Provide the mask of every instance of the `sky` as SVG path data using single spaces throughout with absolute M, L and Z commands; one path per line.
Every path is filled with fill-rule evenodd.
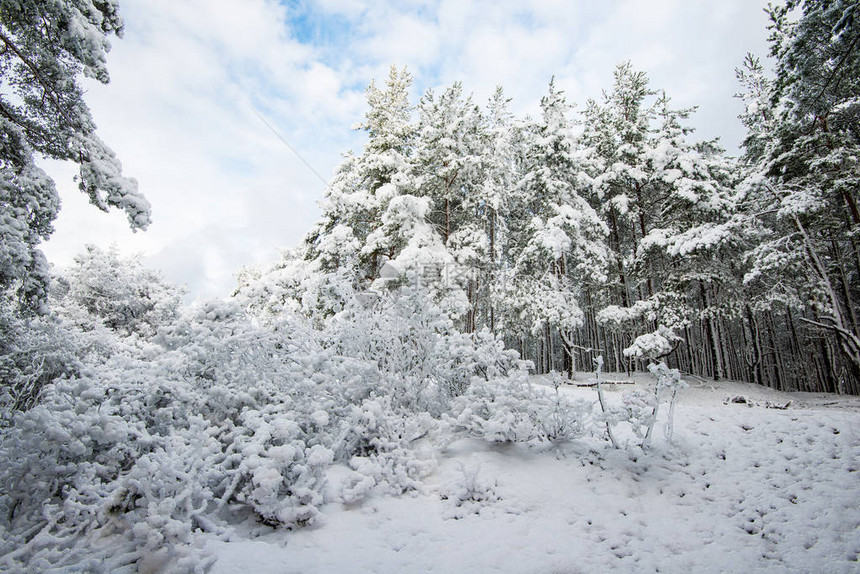
M 146 265 L 160 270 L 168 281 L 186 285 L 189 299 L 229 296 L 235 284 L 234 274 L 244 266 L 274 262 L 282 249 L 296 246 L 319 215 L 318 203 L 344 152 L 361 150 L 364 139 L 353 127 L 364 118 L 366 86 L 374 79 L 383 84 L 391 65 L 406 66 L 413 76 L 413 104 L 427 88 L 444 89 L 459 80 L 477 102 L 486 102 L 498 84 L 512 99 L 511 110 L 518 115 L 535 114 L 552 76 L 570 102 L 580 106 L 611 88 L 613 67 L 626 60 L 649 75 L 652 88 L 664 90 L 677 107 L 699 106 L 690 123 L 699 139 L 719 138 L 733 155 L 745 133 L 737 117 L 741 110 L 734 73 L 747 52 L 767 56 L 765 0 L 543 0 L 524 3 L 518 0 L 297 0 L 119 0 L 125 26 L 123 38 L 112 38 L 108 64 L 112 81 L 107 85 L 82 79 L 100 137 L 110 145 L 153 206 L 153 223 L 146 232 L 131 232 L 122 212 L 101 213 L 75 188 L 75 165 L 45 161 L 44 167 L 56 182 L 64 204 L 44 251 L 51 263 L 66 267 L 87 244 L 116 248 L 124 256 L 139 254 Z

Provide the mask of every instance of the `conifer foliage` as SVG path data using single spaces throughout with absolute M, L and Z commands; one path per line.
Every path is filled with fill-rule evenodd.
M 80 166 L 79 187 L 99 209 L 118 208 L 126 212 L 132 229 L 145 229 L 150 221 L 150 205 L 138 190 L 136 180 L 122 176 L 121 164 L 112 151 L 96 134 L 96 128 L 84 99 L 78 76 L 82 75 L 107 84 L 106 53 L 110 47 L 107 36 L 122 34 L 122 21 L 115 1 L 100 2 L 64 0 L 3 0 L 0 4 L 0 289 L 14 291 L 21 306 L 34 310 L 43 310 L 47 295 L 48 274 L 46 260 L 36 246 L 50 235 L 60 204 L 54 183 L 35 162 L 34 155 L 75 162 Z
M 858 320 L 860 289 L 860 261 L 857 240 L 860 218 L 858 210 L 858 178 L 860 71 L 860 8 L 856 1 L 790 2 L 771 8 L 771 51 L 777 75 L 768 79 L 759 60 L 750 55 L 737 75 L 744 86 L 745 114 L 741 117 L 749 131 L 742 162 L 747 174 L 739 189 L 743 204 L 744 228 L 751 243 L 746 255 L 750 266 L 743 280 L 750 290 L 750 301 L 767 316 L 775 314 L 788 323 L 792 348 L 817 347 L 814 373 L 807 366 L 802 376 L 824 380 L 828 389 L 857 391 L 860 373 L 860 324 Z

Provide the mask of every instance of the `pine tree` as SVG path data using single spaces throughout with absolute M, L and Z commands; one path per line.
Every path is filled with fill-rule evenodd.
M 428 220 L 439 236 L 446 252 L 443 278 L 449 291 L 460 291 L 468 304 L 463 319 L 464 331 L 471 332 L 477 328 L 478 306 L 483 304 L 482 293 L 484 286 L 482 266 L 487 262 L 490 245 L 486 223 L 487 205 L 481 194 L 485 188 L 487 148 L 490 143 L 483 116 L 469 95 L 464 97 L 461 83 L 455 83 L 438 97 L 429 89 L 419 103 L 419 125 L 413 163 L 415 187 L 418 194 L 429 199 L 432 205 Z
M 415 133 L 415 127 L 411 122 L 411 108 L 409 104 L 409 90 L 412 80 L 411 76 L 405 68 L 399 70 L 392 65 L 384 91 L 378 88 L 373 81 L 367 89 L 368 110 L 364 122 L 358 126 L 368 134 L 368 140 L 363 153 L 346 166 L 355 172 L 345 179 L 348 185 L 341 189 L 332 190 L 342 193 L 343 197 L 331 198 L 348 203 L 344 220 L 337 219 L 338 213 L 323 215 L 337 224 L 348 226 L 360 246 L 358 261 L 365 281 L 377 278 L 384 260 L 393 256 L 397 246 L 392 238 L 379 231 L 383 215 L 393 198 L 404 193 L 404 188 L 410 185 L 408 178 L 410 164 L 408 160 Z
M 453 316 L 463 315 L 469 307 L 459 281 L 450 281 L 446 274 L 456 268 L 455 259 L 448 251 L 434 215 L 437 198 L 430 195 L 433 190 L 425 189 L 416 169 L 419 128 L 412 122 L 409 95 L 411 77 L 406 69 L 392 67 L 385 88 L 380 90 L 373 81 L 367 89 L 368 110 L 359 128 L 367 132 L 368 140 L 361 155 L 347 154 L 322 202 L 322 216 L 297 249 L 285 252 L 282 260 L 266 272 L 247 270 L 237 291 L 249 307 L 267 315 L 288 311 L 300 312 L 320 322 L 344 309 L 358 293 L 370 296 L 406 280 L 424 289 Z
M 733 281 L 733 273 L 722 262 L 734 232 L 728 166 L 715 142 L 696 144 L 687 141 L 691 131 L 682 124 L 694 110 L 672 108 L 667 94 L 650 89 L 646 75 L 625 63 L 616 68 L 613 91 L 605 95 L 603 105 L 591 101 L 585 112 L 583 142 L 593 153 L 591 202 L 601 210 L 610 231 L 611 267 L 607 270 L 610 298 L 598 299 L 598 321 L 622 336 L 625 356 L 655 360 L 672 353 L 682 341 L 685 330 L 693 321 L 702 320 L 713 326 L 713 314 L 718 312 L 716 299 Z M 716 364 L 720 365 L 719 341 L 714 326 L 709 341 Z M 721 367 L 713 374 L 723 376 Z
M 805 315 L 800 320 L 829 334 L 839 347 L 855 382 L 860 378 L 860 250 L 857 238 L 860 222 L 858 206 L 860 134 L 857 117 L 860 110 L 860 55 L 858 2 L 838 0 L 810 2 L 793 0 L 770 8 L 772 22 L 771 53 L 775 60 L 776 78 L 768 80 L 755 60 L 750 57 L 738 77 L 745 83 L 747 110 L 743 118 L 749 131 L 744 159 L 748 174 L 744 187 L 747 220 L 760 238 L 748 256 L 752 266 L 745 280 L 761 295 L 763 304 L 779 302 L 790 314 L 792 307 Z
M 522 178 L 512 197 L 509 223 L 511 242 L 508 249 L 510 266 L 506 274 L 509 314 L 515 318 L 509 329 L 546 337 L 551 345 L 556 333 L 560 334 L 570 355 L 570 332 L 583 324 L 584 318 L 580 303 L 581 287 L 586 280 L 600 279 L 605 253 L 603 243 L 606 229 L 595 211 L 581 195 L 577 176 L 581 171 L 575 155 L 570 121 L 567 116 L 569 106 L 553 81 L 549 86 L 549 92 L 541 101 L 542 116 L 540 121 L 529 126 L 525 131 L 521 162 Z
M 478 309 L 476 314 L 483 310 L 483 322 L 492 332 L 496 332 L 497 310 L 503 305 L 506 287 L 502 279 L 507 260 L 507 247 L 512 240 L 509 227 L 513 205 L 513 192 L 519 179 L 518 162 L 523 132 L 522 125 L 515 121 L 509 109 L 510 99 L 506 97 L 502 88 L 497 87 L 487 106 L 485 116 L 486 142 L 483 154 L 484 177 L 478 192 L 479 219 L 484 227 L 487 244 L 485 260 L 480 264 L 482 281 L 481 300 L 486 303 L 484 310 Z
M 655 94 L 648 86 L 648 80 L 644 72 L 634 71 L 629 62 L 618 66 L 614 73 L 614 86 L 611 92 L 604 95 L 604 104 L 589 101 L 583 115 L 585 129 L 582 139 L 583 145 L 593 149 L 595 160 L 590 198 L 609 226 L 610 274 L 613 279 L 613 303 L 628 306 L 645 294 L 632 265 L 637 256 L 638 240 L 644 237 L 648 216 L 647 175 L 643 168 L 645 160 L 645 146 L 654 112 L 653 106 L 645 106 L 646 98 Z
M 113 207 L 126 211 L 132 229 L 146 229 L 150 220 L 150 205 L 139 192 L 136 180 L 122 176 L 120 163 L 112 152 L 98 137 L 78 79 L 79 73 L 107 84 L 106 53 L 109 49 L 108 35 L 122 35 L 122 23 L 116 2 L 74 2 L 70 0 L 43 1 L 39 0 L 5 1 L 0 2 L 0 201 L 0 289 L 15 292 L 20 306 L 33 310 L 44 310 L 48 281 L 47 264 L 37 245 L 50 235 L 60 202 L 53 182 L 35 162 L 36 153 L 54 159 L 73 161 L 80 166 L 79 186 L 94 205 L 103 210 Z

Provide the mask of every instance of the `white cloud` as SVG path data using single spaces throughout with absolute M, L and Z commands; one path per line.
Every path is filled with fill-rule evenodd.
M 318 4 L 322 10 L 329 13 L 342 15 L 353 18 L 360 16 L 367 11 L 371 3 L 369 0 L 316 0 L 316 4 Z
M 360 109 L 360 97 L 342 93 L 337 73 L 313 59 L 313 50 L 290 39 L 282 6 L 272 2 L 243 2 L 241 11 L 231 2 L 128 1 L 123 3 L 127 29 L 124 39 L 116 40 L 109 61 L 113 81 L 107 86 L 88 84 L 88 99 L 102 136 L 123 160 L 126 174 L 136 177 L 153 206 L 154 223 L 146 233 L 131 234 L 119 213 L 106 216 L 87 204 L 71 182 L 73 171 L 69 166 L 50 165 L 65 200 L 53 238 L 45 247 L 50 259 L 64 265 L 87 243 L 117 243 L 123 252 L 143 252 L 160 262 L 171 280 L 188 282 L 194 294 L 211 295 L 229 292 L 233 273 L 240 265 L 272 258 L 278 246 L 296 243 L 316 211 L 315 202 L 324 187 L 253 112 L 259 108 L 287 139 L 301 132 L 305 138 L 292 142 L 295 148 L 318 163 L 320 173 L 328 176 L 340 153 L 325 144 L 343 145 L 349 139 L 348 122 Z M 169 260 L 190 261 L 195 255 L 205 265 L 168 265 Z M 261 248 L 261 238 L 271 242 L 271 248 Z
M 443 40 L 440 29 L 433 20 L 422 20 L 412 14 L 395 14 L 383 13 L 384 21 L 376 23 L 379 27 L 374 30 L 375 34 L 367 42 L 364 51 L 370 58 L 379 61 L 388 60 L 407 63 L 416 70 L 434 63 L 439 58 L 440 45 Z

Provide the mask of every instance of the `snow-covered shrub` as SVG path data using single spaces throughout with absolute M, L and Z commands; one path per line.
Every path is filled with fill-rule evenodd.
M 644 449 L 649 446 L 657 419 L 658 410 L 667 393 L 671 393 L 670 400 L 670 409 L 666 429 L 666 438 L 671 442 L 674 409 L 677 391 L 688 386 L 682 379 L 677 369 L 669 369 L 664 362 L 650 364 L 648 368 L 657 380 L 653 392 L 638 389 L 622 393 L 620 406 L 610 406 L 605 403 L 599 383 L 602 365 L 602 359 L 598 365 L 597 375 L 599 398 L 601 406 L 601 413 L 595 417 L 597 422 L 605 425 L 607 437 L 615 447 L 619 449 L 619 442 L 615 439 L 612 428 L 622 422 L 628 423 L 635 436 L 641 441 L 640 446 Z
M 15 411 L 27 409 L 37 404 L 42 389 L 53 381 L 78 374 L 85 363 L 97 364 L 105 361 L 123 347 L 143 345 L 137 339 L 123 337 L 133 334 L 138 338 L 152 336 L 158 327 L 167 324 L 176 317 L 181 291 L 163 282 L 157 274 L 143 268 L 136 259 L 121 260 L 114 251 L 104 252 L 92 246 L 76 259 L 76 265 L 65 274 L 53 274 L 50 292 L 50 308 L 42 315 L 22 315 L 17 304 L 4 295 L 0 304 L 0 426 L 8 426 Z M 140 352 L 126 348 L 121 351 Z
M 648 448 L 652 439 L 654 426 L 656 425 L 659 406 L 670 392 L 670 407 L 666 427 L 666 437 L 671 443 L 675 402 L 677 391 L 688 386 L 682 379 L 680 373 L 677 369 L 669 369 L 665 362 L 649 364 L 649 370 L 656 378 L 655 389 L 651 392 L 639 389 L 624 392 L 621 397 L 621 405 L 606 410 L 603 415 L 603 419 L 611 433 L 611 427 L 621 422 L 625 422 L 629 424 L 635 436 L 641 441 L 640 446 L 644 449 Z
M 675 403 L 678 391 L 688 386 L 681 378 L 680 372 L 676 369 L 671 369 L 662 361 L 658 364 L 653 363 L 649 365 L 649 371 L 657 378 L 655 389 L 654 407 L 651 421 L 642 443 L 643 449 L 649 445 L 660 402 L 667 393 L 671 393 L 669 411 L 666 429 L 666 439 L 671 442 L 673 430 L 673 424 Z
M 147 519 L 151 507 L 171 497 L 181 507 L 183 496 L 167 496 L 177 490 L 198 489 L 207 482 L 195 476 L 193 480 L 178 480 L 165 472 L 183 473 L 184 464 L 161 464 L 155 473 L 154 464 L 171 455 L 178 461 L 184 460 L 175 450 L 183 440 L 200 435 L 200 428 L 185 432 L 194 418 L 182 400 L 162 400 L 165 392 L 181 393 L 181 382 L 160 380 L 158 370 L 150 364 L 119 355 L 98 374 L 84 369 L 79 377 L 59 381 L 47 387 L 41 404 L 16 416 L 15 425 L 4 433 L 0 452 L 7 463 L 0 472 L 3 542 L 1 565 L 10 568 L 26 563 L 40 570 L 49 567 L 78 566 L 107 553 L 116 567 L 138 561 L 146 552 L 188 542 L 191 520 L 180 514 L 174 528 L 143 536 L 138 523 Z M 101 551 L 94 542 L 115 535 L 125 542 Z
M 203 569 L 207 562 L 197 548 L 200 530 L 220 534 L 231 521 L 250 519 L 275 527 L 292 528 L 316 522 L 326 501 L 357 503 L 373 489 L 396 493 L 416 489 L 435 463 L 423 453 L 422 444 L 451 436 L 440 432 L 443 427 L 494 441 L 542 441 L 569 438 L 581 432 L 582 409 L 528 384 L 526 365 L 489 333 L 459 334 L 448 317 L 424 295 L 404 288 L 368 302 L 352 301 L 322 324 L 286 315 L 256 321 L 235 301 L 208 301 L 195 304 L 177 316 L 166 315 L 154 334 L 109 327 L 83 305 L 63 305 L 56 328 L 70 334 L 76 370 L 54 373 L 44 382 L 41 402 L 24 412 L 18 412 L 2 434 L 0 456 L 7 463 L 0 471 L 0 569 L 98 568 Z
M 421 479 L 434 469 L 435 463 L 424 458 L 414 450 L 414 444 L 437 430 L 438 422 L 426 413 L 395 412 L 386 403 L 391 401 L 389 397 L 365 400 L 361 405 L 352 408 L 350 414 L 344 421 L 344 432 L 336 444 L 338 451 L 345 453 L 344 460 L 348 456 L 348 466 L 362 476 L 371 478 L 374 485 L 381 485 L 385 491 L 397 494 L 417 488 Z M 357 494 L 354 486 L 350 486 L 351 492 L 347 495 L 354 502 Z
M 346 270 L 349 264 L 327 272 L 322 269 L 319 261 L 304 260 L 304 249 L 298 249 L 283 251 L 281 260 L 269 267 L 247 267 L 238 273 L 238 284 L 234 296 L 243 308 L 264 324 L 278 321 L 286 314 L 295 314 L 307 319 L 315 328 L 322 328 L 328 319 L 341 312 L 357 298 L 354 282 Z M 328 233 L 324 238 L 327 242 L 333 239 Z
M 529 383 L 527 371 L 523 369 L 509 373 L 507 377 L 499 377 L 487 381 L 475 379 L 465 393 L 451 401 L 450 420 L 454 429 L 490 442 L 518 442 L 531 443 L 574 438 L 582 434 L 585 421 L 590 413 L 590 405 L 583 402 L 571 402 L 556 394 L 551 394 Z
M 482 507 L 498 502 L 501 498 L 496 491 L 498 485 L 497 481 L 488 481 L 480 477 L 481 466 L 477 463 L 473 468 L 468 468 L 463 464 L 459 462 L 459 468 L 461 475 L 458 479 L 446 485 L 440 492 L 440 498 L 446 502 L 445 518 L 462 519 L 468 514 L 480 514 Z
M 201 388 L 199 411 L 208 418 L 235 461 L 224 470 L 230 479 L 225 495 L 228 502 L 249 507 L 262 521 L 274 525 L 295 526 L 314 522 L 323 499 L 325 469 L 336 461 L 372 475 L 374 483 L 387 482 L 400 491 L 414 487 L 414 481 L 422 474 L 421 463 L 413 464 L 407 444 L 428 432 L 427 419 L 408 415 L 395 393 L 399 385 L 375 363 L 341 354 L 345 348 L 323 334 L 291 321 L 263 328 L 253 327 L 236 304 L 214 301 L 198 305 L 172 327 L 161 331 L 157 339 L 180 354 L 187 360 L 182 370 Z
M 395 386 L 390 391 L 399 406 L 418 412 L 428 412 L 438 417 L 446 408 L 449 400 L 464 393 L 476 378 L 485 381 L 522 368 L 515 352 L 505 350 L 502 342 L 486 330 L 471 334 L 460 333 L 445 312 L 426 294 L 405 287 L 393 292 L 384 292 L 370 305 L 352 304 L 343 312 L 332 318 L 323 332 L 324 342 L 339 354 L 375 363 L 388 383 Z
M 28 409 L 37 403 L 43 388 L 57 378 L 77 372 L 80 366 L 78 355 L 82 351 L 74 333 L 65 330 L 55 318 L 49 315 L 23 316 L 12 302 L 4 297 L 0 300 L 0 428 L 8 426 L 15 411 Z
M 529 442 L 541 439 L 539 409 L 538 405 L 542 397 L 539 391 L 529 384 L 526 372 L 505 378 L 494 379 L 488 382 L 474 382 L 465 393 L 454 399 L 451 403 L 450 416 L 453 420 L 455 430 L 464 431 L 473 436 L 492 442 Z
M 178 314 L 182 290 L 164 281 L 159 273 L 143 266 L 137 257 L 122 259 L 114 249 L 106 251 L 89 244 L 84 252 L 75 257 L 75 264 L 57 279 L 65 285 L 66 289 L 53 289 L 54 308 L 77 306 L 86 310 L 90 317 L 99 320 L 107 327 L 123 335 L 137 334 L 143 337 L 151 337 L 159 327 L 172 321 Z M 70 314 L 75 316 L 75 311 L 71 309 Z
M 630 391 L 625 391 L 621 397 L 621 406 L 617 411 L 616 422 L 622 420 L 629 423 L 633 432 L 640 440 L 644 439 L 648 430 L 653 424 L 654 418 L 653 414 L 656 406 L 657 406 L 655 394 L 641 389 L 637 389 Z
M 568 440 L 578 438 L 585 434 L 587 428 L 593 421 L 592 411 L 593 403 L 582 400 L 570 400 L 563 396 L 559 390 L 565 379 L 562 373 L 552 373 L 551 381 L 554 389 L 554 394 L 551 398 L 552 402 L 552 407 L 544 412 L 541 423 L 545 438 L 551 441 Z
M 324 343 L 338 354 L 369 362 L 376 365 L 380 379 L 391 389 L 379 388 L 380 392 L 392 394 L 393 406 L 414 411 L 427 411 L 438 415 L 440 408 L 440 385 L 434 373 L 435 364 L 434 353 L 440 334 L 452 330 L 451 322 L 438 314 L 434 314 L 432 305 L 425 314 L 420 311 L 419 294 L 412 294 L 402 297 L 385 293 L 366 305 L 361 305 L 356 301 L 329 321 L 322 334 Z
M 233 302 L 210 301 L 195 305 L 170 325 L 164 326 L 150 344 L 117 345 L 115 355 L 84 363 L 77 375 L 47 385 L 42 403 L 18 415 L 0 443 L 0 456 L 9 463 L 0 470 L 0 528 L 2 532 L 0 567 L 16 568 L 28 563 L 52 567 L 78 566 L 103 559 L 114 567 L 135 564 L 206 564 L 193 548 L 197 530 L 220 531 L 225 521 L 250 516 L 263 523 L 288 528 L 314 523 L 325 500 L 327 471 L 335 464 L 351 470 L 335 498 L 356 502 L 374 486 L 399 493 L 416 487 L 434 464 L 420 457 L 413 444 L 433 432 L 438 423 L 429 414 L 407 407 L 396 394 L 402 379 L 380 369 L 378 362 L 339 355 L 338 346 L 318 332 L 290 320 L 263 328 L 253 324 Z M 96 541 L 116 538 L 107 548 Z

